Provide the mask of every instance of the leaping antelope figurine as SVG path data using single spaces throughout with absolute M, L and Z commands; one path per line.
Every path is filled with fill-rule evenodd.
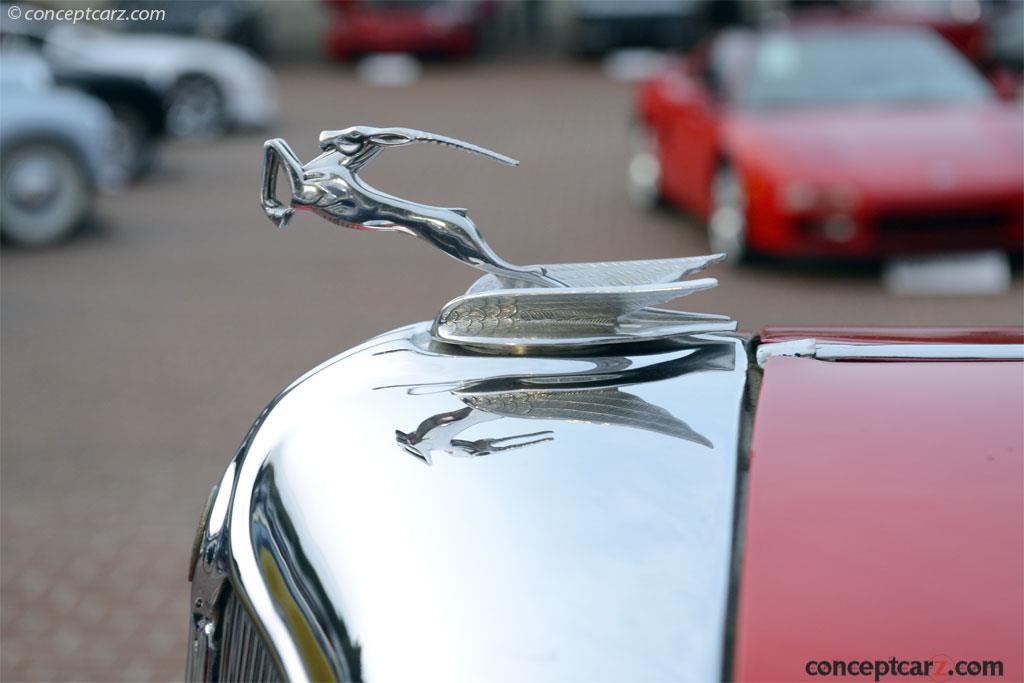
M 308 210 L 336 224 L 353 229 L 402 232 L 424 240 L 456 259 L 490 273 L 526 286 L 541 287 L 565 286 L 562 282 L 549 276 L 542 266 L 520 267 L 502 260 L 486 242 L 465 209 L 433 206 L 412 202 L 385 193 L 369 185 L 358 174 L 362 167 L 386 148 L 420 142 L 442 144 L 481 155 L 511 166 L 518 165 L 518 161 L 493 151 L 457 139 L 413 129 L 354 126 L 349 128 L 320 132 L 319 143 L 323 153 L 306 164 L 302 163 L 286 141 L 278 138 L 265 142 L 264 177 L 261 203 L 265 213 L 278 227 L 286 227 L 296 210 Z M 274 195 L 277 173 L 281 167 L 286 171 L 292 194 L 289 207 L 284 205 Z

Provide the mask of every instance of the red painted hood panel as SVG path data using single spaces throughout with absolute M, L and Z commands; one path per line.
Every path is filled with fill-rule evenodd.
M 738 610 L 734 676 L 739 680 L 781 681 L 808 678 L 806 667 L 809 660 L 881 660 L 896 659 L 1002 660 L 1005 680 L 1024 680 L 1024 591 L 1024 364 L 1016 362 L 838 363 L 778 356 L 768 360 L 755 419 Z
M 823 342 L 850 343 L 898 343 L 975 344 L 1024 344 L 1024 328 L 1017 326 L 999 326 L 959 328 L 900 327 L 822 326 L 767 326 L 761 332 L 761 343 L 768 343 L 813 338 Z

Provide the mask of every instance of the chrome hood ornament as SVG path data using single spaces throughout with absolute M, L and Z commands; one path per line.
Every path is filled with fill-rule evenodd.
M 474 153 L 514 166 L 519 162 L 501 154 L 454 138 L 411 129 L 358 126 L 322 132 L 318 140 L 323 153 L 304 165 L 283 139 L 269 139 L 265 144 L 262 208 L 273 223 L 284 228 L 298 210 L 310 211 L 335 224 L 359 230 L 400 232 L 418 237 L 456 259 L 486 273 L 465 294 L 448 302 L 436 316 L 430 331 L 434 339 L 496 353 L 573 350 L 616 343 L 647 341 L 709 332 L 734 330 L 737 323 L 726 316 L 682 312 L 651 307 L 718 285 L 714 278 L 682 279 L 726 258 L 723 254 L 684 258 L 595 263 L 573 263 L 518 266 L 501 259 L 484 239 L 465 209 L 431 206 L 402 199 L 373 188 L 358 175 L 362 167 L 386 148 L 421 142 L 441 144 Z M 275 197 L 276 176 L 283 167 L 291 188 L 290 204 L 286 206 Z

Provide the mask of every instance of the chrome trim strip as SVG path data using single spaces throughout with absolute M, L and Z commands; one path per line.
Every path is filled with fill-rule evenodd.
M 769 357 L 788 356 L 811 357 L 820 360 L 840 361 L 845 360 L 1024 360 L 1024 345 L 1018 344 L 922 344 L 914 343 L 858 344 L 820 343 L 812 338 L 761 344 L 756 349 L 757 366 L 764 368 Z
M 743 340 L 708 334 L 681 344 L 648 345 L 616 356 L 552 357 L 499 357 L 476 354 L 431 341 L 427 322 L 380 336 L 326 363 L 288 388 L 262 413 L 235 460 L 236 475 L 226 531 L 231 583 L 263 632 L 286 680 L 358 679 L 407 680 L 430 670 L 448 680 L 713 680 L 721 677 L 730 567 L 738 445 L 747 362 Z
M 825 360 L 864 359 L 926 359 L 949 360 L 1024 360 L 1024 345 L 1014 344 L 894 344 L 872 345 L 836 344 L 824 344 L 817 347 L 815 358 Z

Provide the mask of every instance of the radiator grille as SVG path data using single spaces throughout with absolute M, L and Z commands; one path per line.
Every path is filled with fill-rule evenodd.
M 1001 229 L 1007 222 L 1007 217 L 998 213 L 986 212 L 972 213 L 916 214 L 910 215 L 889 215 L 881 217 L 878 222 L 878 229 L 884 233 L 917 233 L 933 231 L 972 231 Z
M 218 681 L 234 683 L 239 681 L 269 683 L 276 683 L 281 680 L 273 660 L 258 631 L 236 595 L 232 591 L 228 597 L 224 610 L 221 637 L 221 652 Z
M 271 655 L 255 625 L 233 591 L 229 589 L 217 627 L 208 619 L 193 615 L 186 679 L 189 683 L 279 683 L 281 679 Z M 214 633 L 215 637 L 211 638 L 209 633 Z

